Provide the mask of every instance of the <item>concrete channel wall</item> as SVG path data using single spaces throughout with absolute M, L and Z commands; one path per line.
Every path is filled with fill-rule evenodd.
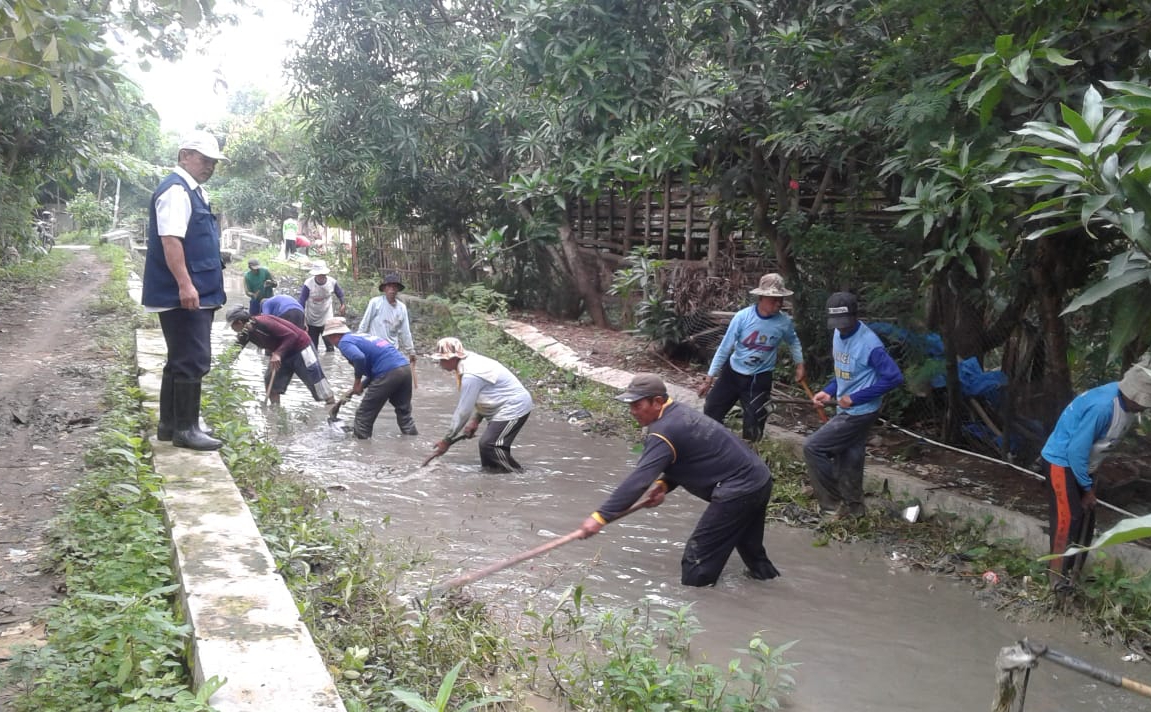
M 943 512 L 954 514 L 965 520 L 988 521 L 987 538 L 1018 540 L 1021 545 L 1038 556 L 1049 552 L 1046 522 L 1024 514 L 940 489 L 933 489 L 934 485 L 895 469 L 869 460 L 865 470 L 865 485 L 872 489 L 880 489 L 886 484 L 890 492 L 903 499 L 918 498 L 926 513 Z M 560 367 L 574 371 L 587 378 L 615 388 L 623 389 L 632 377 L 632 373 L 612 368 L 588 366 L 572 349 L 527 324 L 505 319 L 494 322 L 511 336 Z M 1151 550 L 1130 543 L 1106 549 L 1105 555 L 1140 571 L 1151 569 Z M 789 447 L 797 458 L 801 458 L 804 436 L 769 425 L 767 437 Z M 675 399 L 701 409 L 702 401 L 694 391 L 668 383 L 669 394 Z M 1099 561 L 1103 556 L 1095 556 L 1087 561 Z
M 196 687 L 214 675 L 227 683 L 208 700 L 219 712 L 344 712 L 345 708 L 329 673 L 255 523 L 252 514 L 218 453 L 179 449 L 151 439 L 155 469 L 163 478 L 163 502 L 172 542 L 174 566 L 181 587 L 180 600 L 192 629 L 191 660 Z M 167 348 L 159 330 L 137 331 L 137 358 L 146 407 L 157 408 L 161 373 Z

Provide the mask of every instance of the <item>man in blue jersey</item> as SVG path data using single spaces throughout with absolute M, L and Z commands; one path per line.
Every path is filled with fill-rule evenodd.
M 1137 414 L 1151 406 L 1151 371 L 1145 365 L 1136 364 L 1127 371 L 1121 381 L 1109 383 L 1089 390 L 1074 399 L 1064 410 L 1041 452 L 1044 472 L 1050 487 L 1049 498 L 1049 534 L 1052 554 L 1062 554 L 1070 544 L 1089 544 L 1095 529 L 1096 482 L 1093 474 L 1111 447 L 1120 439 L 1133 423 Z M 1057 587 L 1068 582 L 1067 573 L 1074 568 L 1076 556 L 1051 560 L 1049 571 L 1050 582 Z
M 737 312 L 731 321 L 710 365 L 705 381 L 699 390 L 699 396 L 705 397 L 704 414 L 721 423 L 738 399 L 743 409 L 742 437 L 748 442 L 755 443 L 762 437 L 768 413 L 778 346 L 785 343 L 796 366 L 795 375 L 797 382 L 805 379 L 802 348 L 790 316 L 782 312 L 783 298 L 793 294 L 785 285 L 782 275 L 771 273 L 762 277 L 757 288 L 749 291 L 758 298 L 756 303 Z
M 604 502 L 580 525 L 581 538 L 593 537 L 606 524 L 618 518 L 639 501 L 648 508 L 660 505 L 666 494 L 678 486 L 709 503 L 688 540 L 681 561 L 681 584 L 688 586 L 715 585 L 733 550 L 738 552 L 751 578 L 765 580 L 779 576 L 764 547 L 765 514 L 773 486 L 770 468 L 750 447 L 722 424 L 681 403 L 672 401 L 662 380 L 654 374 L 637 374 L 617 400 L 628 403 L 630 412 L 640 426 L 647 428 L 643 451 L 634 469 Z
M 365 394 L 354 416 L 353 434 L 361 440 L 372 436 L 375 420 L 385 403 L 390 401 L 395 411 L 397 422 L 403 435 L 418 435 L 411 409 L 412 387 L 411 371 L 408 359 L 386 340 L 351 333 L 344 318 L 336 317 L 326 320 L 323 331 L 323 338 L 327 344 L 339 350 L 355 369 L 355 378 L 352 389 L 352 395 Z
M 835 400 L 838 407 L 837 414 L 805 440 L 804 454 L 810 480 L 819 501 L 821 512 L 838 516 L 860 517 L 866 513 L 863 496 L 863 473 L 866 441 L 871 428 L 878 417 L 883 395 L 903 383 L 902 373 L 876 334 L 858 319 L 858 301 L 854 294 L 846 292 L 832 294 L 827 303 L 828 328 L 836 330 L 833 337 L 834 378 L 819 392 L 814 395 L 813 402 L 821 408 Z

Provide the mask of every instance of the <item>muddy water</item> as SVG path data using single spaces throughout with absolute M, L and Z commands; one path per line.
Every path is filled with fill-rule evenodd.
M 678 491 L 659 509 L 642 511 L 608 527 L 592 540 L 574 542 L 547 555 L 472 584 L 468 591 L 495 604 L 517 607 L 532 597 L 538 608 L 580 581 L 599 603 L 631 604 L 646 599 L 676 608 L 691 602 L 704 630 L 692 644 L 700 658 L 722 665 L 758 630 L 773 644 L 798 640 L 788 658 L 801 663 L 789 710 L 988 710 L 994 689 L 994 659 L 999 648 L 1027 635 L 1126 675 L 1146 679 L 1148 666 L 1121 663 L 1122 650 L 1083 644 L 1075 626 L 1015 625 L 974 598 L 968 585 L 897 569 L 878 548 L 867 545 L 814 547 L 810 533 L 781 526 L 769 526 L 766 546 L 783 577 L 767 583 L 744 579 L 737 557 L 732 559 L 715 589 L 696 590 L 678 585 L 679 555 L 704 503 Z M 413 408 L 420 436 L 401 437 L 389 407 L 380 414 L 372 441 L 356 441 L 327 427 L 324 409 L 295 381 L 278 409 L 249 408 L 254 421 L 264 421 L 268 436 L 292 463 L 329 488 L 336 508 L 375 527 L 384 537 L 408 539 L 433 557 L 410 583 L 411 591 L 426 590 L 427 584 L 482 567 L 573 530 L 626 472 L 635 455 L 629 442 L 585 435 L 562 415 L 536 410 L 513 451 L 526 470 L 522 475 L 481 474 L 474 440 L 461 442 L 427 468 L 419 467 L 447 426 L 456 398 L 454 380 L 429 359 L 417 363 L 418 386 Z M 1028 710 L 1145 710 L 1135 698 L 1044 662 L 1030 678 Z M 347 390 L 352 368 L 337 354 L 321 354 L 321 361 L 336 391 Z M 249 346 L 235 365 L 244 381 L 258 391 L 264 360 Z M 218 323 L 217 342 L 221 348 L 232 336 Z M 349 422 L 357 400 L 344 412 Z

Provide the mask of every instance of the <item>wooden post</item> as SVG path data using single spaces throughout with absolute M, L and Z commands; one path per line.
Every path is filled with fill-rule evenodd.
M 353 278 L 359 280 L 359 266 L 357 258 L 357 243 L 354 223 L 350 229 L 351 236 L 350 251 L 353 269 Z
M 591 232 L 591 240 L 598 241 L 599 226 L 598 213 L 598 194 L 593 201 L 590 201 L 591 215 L 591 221 L 592 225 Z
M 628 199 L 625 206 L 625 210 L 622 249 L 622 253 L 625 257 L 630 253 L 631 247 L 632 236 L 634 229 L 635 212 L 634 209 L 634 200 Z
M 584 231 L 583 200 L 584 200 L 582 196 L 578 196 L 576 200 L 576 217 L 575 222 L 577 239 L 582 239 Z
M 709 233 L 707 257 L 708 265 L 708 277 L 714 277 L 718 276 L 718 264 L 719 246 L 722 230 L 721 217 L 722 211 L 717 204 L 712 207 L 709 226 Z
M 615 205 L 615 194 L 614 189 L 610 189 L 608 195 L 608 240 L 609 242 L 613 241 L 614 235 Z
M 652 198 L 650 189 L 646 189 L 644 193 L 644 229 L 643 242 L 645 247 L 650 246 L 651 232 L 651 202 Z
M 685 203 L 684 259 L 690 261 L 694 259 L 692 242 L 693 220 L 693 191 L 689 181 L 687 184 L 687 195 Z
M 667 259 L 668 255 L 670 231 L 671 193 L 671 176 L 670 171 L 665 177 L 662 208 L 663 215 L 661 249 L 660 254 L 661 259 Z

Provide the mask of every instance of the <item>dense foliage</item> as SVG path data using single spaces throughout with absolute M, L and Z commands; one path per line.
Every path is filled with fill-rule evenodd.
M 1068 158 L 1029 144 L 1039 133 L 1028 122 L 1055 123 L 1103 81 L 1146 87 L 1148 3 L 1064 0 L 1010 4 L 810 1 L 765 3 L 748 0 L 515 0 L 494 4 L 363 0 L 334 4 L 314 0 L 315 25 L 291 66 L 308 133 L 301 195 L 319 211 L 352 222 L 428 226 L 456 253 L 462 276 L 483 269 L 515 305 L 562 308 L 554 292 L 575 293 L 594 322 L 609 320 L 600 296 L 609 289 L 571 237 L 571 201 L 611 190 L 624 197 L 655 187 L 670 173 L 683 178 L 722 234 L 753 234 L 767 259 L 797 287 L 797 313 L 813 318 L 828 293 L 848 287 L 860 291 L 871 316 L 942 336 L 941 364 L 904 363 L 947 378 L 940 425 L 947 437 L 958 438 L 964 409 L 956 363 L 970 357 L 1009 374 L 1014 401 L 1038 422 L 1049 424 L 1075 389 L 1113 376 L 1151 341 L 1131 306 L 1149 286 L 1144 274 L 1107 261 L 1129 250 L 1123 233 L 1067 219 L 1038 238 L 1026 210 L 1059 188 L 1049 183 L 1015 183 L 1034 192 L 1007 189 L 996 179 Z M 1120 216 L 1139 197 L 1128 189 L 1080 192 L 1066 176 L 1055 175 L 1067 184 L 1066 212 L 1110 197 L 1109 212 Z M 1130 165 L 1139 165 L 1145 119 L 1139 115 L 1108 139 L 1125 147 Z M 1082 162 L 1081 183 L 1103 186 L 1109 169 L 1103 160 Z M 800 334 L 822 354 L 826 337 L 819 319 L 803 318 Z M 1064 311 L 1084 289 L 1121 274 L 1121 281 L 1096 290 Z M 1128 112 L 1142 98 L 1129 87 Z
M 160 155 L 158 120 L 137 89 L 121 72 L 114 47 L 122 41 L 133 47 L 142 64 L 156 58 L 172 60 L 182 55 L 192 34 L 209 30 L 230 17 L 216 13 L 214 0 L 156 0 L 147 3 L 75 2 L 68 0 L 0 0 L 0 254 L 5 261 L 31 244 L 33 210 L 70 199 L 77 188 L 86 187 L 102 199 L 118 177 L 130 183 L 150 183 L 157 171 L 153 163 Z

